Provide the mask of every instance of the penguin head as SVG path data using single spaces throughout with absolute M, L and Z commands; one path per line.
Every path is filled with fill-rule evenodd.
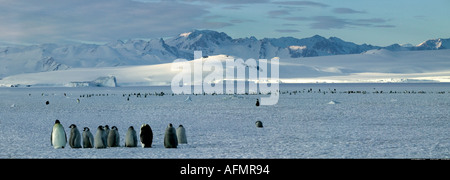
M 99 125 L 101 126 L 98 126 L 97 130 L 103 130 L 103 126 Z
M 109 128 L 108 124 L 107 126 L 106 124 L 103 128 L 106 130 L 110 129 Z
M 84 126 L 83 131 L 89 131 L 91 130 L 87 127 L 85 127 Z
M 169 123 L 168 127 L 170 127 L 170 128 L 174 126 L 170 123 Z
M 76 128 L 76 125 L 74 124 L 72 124 L 68 127 L 71 128 Z
M 180 124 L 179 127 L 183 127 L 184 126 Z
M 132 126 L 130 126 L 129 129 L 134 130 L 134 127 Z
M 60 124 L 60 122 L 61 121 L 57 120 L 56 119 L 55 124 Z
M 113 127 L 110 129 L 114 130 L 118 130 L 119 129 L 115 126 L 111 126 Z

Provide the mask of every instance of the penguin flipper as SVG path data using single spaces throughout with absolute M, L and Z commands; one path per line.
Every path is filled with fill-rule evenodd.
M 52 130 L 50 138 L 51 145 L 53 146 L 53 139 L 52 141 L 53 135 L 53 127 Z

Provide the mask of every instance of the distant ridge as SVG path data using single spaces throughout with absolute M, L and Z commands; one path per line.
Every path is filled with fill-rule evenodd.
M 167 63 L 179 58 L 192 60 L 194 51 L 201 50 L 205 56 L 224 54 L 245 59 L 251 58 L 258 59 L 269 59 L 274 57 L 287 58 L 296 58 L 352 54 L 359 54 L 370 50 L 385 49 L 393 51 L 438 50 L 450 48 L 450 39 L 436 39 L 428 40 L 416 46 L 395 44 L 384 47 L 348 42 L 336 37 L 326 38 L 318 35 L 300 39 L 292 37 L 270 38 L 259 39 L 252 37 L 233 39 L 225 33 L 209 30 L 196 30 L 165 39 L 161 38 L 148 40 L 129 40 L 125 42 L 120 40 L 102 45 L 88 44 L 74 44 L 68 45 L 46 44 L 23 46 L 0 47 L 0 78 L 18 74 L 40 72 L 64 70 L 75 68 L 108 67 L 135 65 L 149 65 Z

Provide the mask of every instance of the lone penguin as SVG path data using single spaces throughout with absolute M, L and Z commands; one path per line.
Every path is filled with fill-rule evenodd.
M 76 125 L 74 124 L 72 124 L 68 127 L 71 129 L 69 141 L 69 144 L 71 148 L 79 148 L 83 147 L 81 145 L 81 135 Z
M 140 139 L 142 147 L 145 148 L 151 147 L 153 139 L 153 133 L 151 127 L 147 124 L 143 124 L 140 129 Z
M 118 130 L 116 126 L 112 126 L 111 130 L 110 130 L 108 135 L 107 142 L 108 147 L 119 147 L 120 145 L 120 138 Z
M 256 127 L 261 128 L 263 128 L 263 123 L 260 121 L 256 121 L 255 123 Z
M 103 127 L 103 126 L 99 125 L 101 126 L 98 126 L 96 134 L 94 140 L 94 147 L 97 148 L 106 148 L 107 146 L 106 137 L 105 139 L 104 132 L 105 134 Z
M 164 142 L 164 147 L 167 148 L 177 148 L 178 142 L 178 141 L 175 128 L 173 127 L 171 123 L 169 123 L 169 124 L 165 131 Z
M 183 125 L 179 125 L 179 126 L 176 130 L 177 139 L 179 144 L 187 144 L 187 140 L 185 128 L 184 129 Z
M 88 127 L 84 127 L 82 135 L 83 139 L 83 148 L 93 148 L 94 144 L 94 138 Z
M 260 103 L 258 98 L 256 101 L 256 106 L 260 106 Z
M 126 132 L 125 143 L 125 147 L 137 147 L 137 138 L 136 131 L 135 131 L 133 126 L 130 126 L 128 129 L 127 134 Z
M 49 105 L 49 101 L 46 101 L 46 105 Z
M 67 137 L 64 129 L 59 120 L 56 120 L 52 129 L 51 138 L 51 143 L 52 145 L 55 149 L 64 148 L 67 142 Z

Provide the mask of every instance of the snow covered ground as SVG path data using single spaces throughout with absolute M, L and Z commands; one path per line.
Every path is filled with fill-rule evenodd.
M 0 158 L 450 158 L 450 83 L 416 83 L 408 84 L 282 84 L 279 102 L 273 106 L 255 106 L 256 99 L 262 95 L 190 95 L 191 101 L 186 101 L 187 95 L 171 95 L 170 87 L 155 87 L 43 88 L 0 88 Z M 65 129 L 66 133 L 70 133 L 69 124 L 76 124 L 81 132 L 83 127 L 89 127 L 94 135 L 98 125 L 117 126 L 121 137 L 121 145 L 123 145 L 127 127 L 134 126 L 137 130 L 144 122 L 151 126 L 154 136 L 152 149 L 122 147 L 102 149 L 72 149 L 68 146 L 64 149 L 54 149 L 50 143 L 50 136 L 53 124 L 56 119 L 60 120 Z M 189 144 L 182 144 L 176 149 L 165 149 L 163 145 L 164 130 L 170 122 L 176 127 L 181 123 L 186 129 Z M 152 93 L 152 95 L 138 98 L 132 94 L 127 102 L 129 93 Z M 256 128 L 254 122 L 261 119 L 265 128 Z M 155 92 L 166 92 L 165 96 L 154 96 Z M 79 97 L 88 94 L 95 94 L 91 97 Z M 75 100 L 80 98 L 80 104 Z M 44 105 L 47 100 L 50 104 Z

